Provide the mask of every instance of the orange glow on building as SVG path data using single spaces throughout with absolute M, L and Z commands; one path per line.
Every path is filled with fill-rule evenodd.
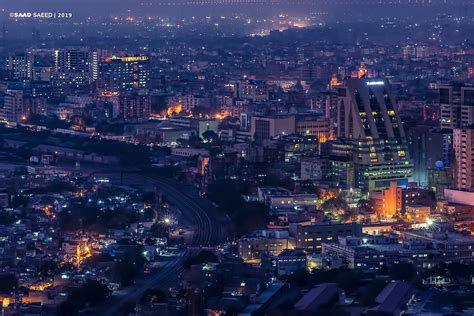
M 34 284 L 30 286 L 29 285 L 29 290 L 32 291 L 40 291 L 40 292 L 44 291 L 48 288 L 53 286 L 53 283 L 51 282 L 44 282 L 42 283 Z
M 227 117 L 231 116 L 231 113 L 228 111 L 221 111 L 220 113 L 216 113 L 214 116 L 215 119 L 222 120 L 226 118 Z
M 372 201 L 374 209 L 377 215 L 378 216 L 385 219 L 390 219 L 401 212 L 402 208 L 402 200 L 403 196 L 402 192 L 402 188 L 398 187 L 396 181 L 392 181 L 389 188 L 378 191 L 374 191 L 370 193 L 370 200 Z
M 84 260 L 92 256 L 90 247 L 89 246 L 87 241 L 83 247 L 79 243 L 76 249 L 76 266 L 80 266 Z
M 201 175 L 205 175 L 206 167 L 208 166 L 209 162 L 209 157 L 201 157 L 201 161 L 200 170 Z
M 51 210 L 49 206 L 45 206 L 43 209 L 44 212 L 46 216 L 50 217 L 52 214 Z
M 336 77 L 338 76 L 333 76 L 331 79 L 330 83 L 330 87 L 332 88 L 338 86 L 339 86 L 343 83 Z
M 365 77 L 367 73 L 367 69 L 363 63 L 359 66 L 357 73 L 357 76 L 359 79 Z
M 336 198 L 336 193 L 333 191 L 326 191 L 321 193 L 319 198 L 322 200 L 326 201 Z
M 8 297 L 4 297 L 2 300 L 2 308 L 8 308 L 8 307 L 10 304 L 10 298 Z
M 174 115 L 179 114 L 183 111 L 183 108 L 181 104 L 177 104 L 172 106 L 171 106 L 167 108 L 166 112 L 166 116 L 169 117 Z

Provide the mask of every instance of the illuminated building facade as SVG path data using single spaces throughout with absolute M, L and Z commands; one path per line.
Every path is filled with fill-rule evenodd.
M 290 224 L 290 233 L 296 237 L 296 248 L 305 250 L 309 252 L 321 252 L 322 244 L 325 242 L 333 242 L 337 241 L 338 237 L 347 236 L 359 236 L 362 232 L 362 227 L 358 224 L 335 224 L 317 223 L 312 225 L 294 224 Z
M 100 80 L 99 84 L 100 88 L 109 91 L 129 91 L 133 90 L 146 89 L 149 87 L 150 79 L 150 68 L 149 57 L 140 55 L 141 56 L 119 57 L 113 56 L 104 58 L 100 66 Z
M 474 126 L 454 130 L 453 144 L 454 154 L 454 187 L 459 190 L 470 191 L 474 191 Z
M 248 100 L 256 102 L 263 101 L 268 101 L 269 97 L 268 87 L 265 81 L 261 80 L 249 79 L 243 79 L 237 81 L 234 86 L 234 97 L 239 99 Z
M 6 68 L 9 73 L 10 78 L 16 80 L 23 79 L 31 77 L 31 63 L 30 59 L 27 54 L 15 54 L 7 56 L 6 61 Z
M 244 260 L 259 260 L 263 255 L 277 256 L 285 250 L 288 249 L 294 249 L 294 244 L 292 238 L 288 234 L 288 230 L 268 229 L 266 230 L 260 230 L 251 232 L 245 235 L 238 240 L 239 255 Z
M 316 115 L 308 115 L 304 114 L 302 115 L 298 115 L 296 119 L 296 133 L 303 135 L 312 135 L 316 136 L 320 143 L 324 143 L 329 140 L 333 140 L 334 138 L 333 129 L 330 120 L 324 117 Z
M 392 181 L 389 188 L 378 191 L 374 191 L 370 192 L 370 199 L 373 205 L 374 210 L 377 215 L 382 218 L 387 219 L 393 218 L 396 214 L 401 214 L 403 203 L 403 195 L 402 188 L 397 186 L 397 182 Z
M 54 51 L 54 69 L 56 73 L 74 75 L 73 77 L 79 82 L 89 83 L 90 84 L 98 79 L 98 55 L 96 51 L 84 48 L 62 49 Z
M 356 187 L 367 190 L 377 190 L 389 187 L 391 181 L 396 181 L 405 184 L 412 173 L 412 166 L 409 159 L 405 134 L 400 118 L 396 112 L 395 101 L 391 93 L 388 81 L 380 79 L 349 78 L 338 88 L 337 137 L 349 141 L 352 145 L 354 162 L 356 169 Z

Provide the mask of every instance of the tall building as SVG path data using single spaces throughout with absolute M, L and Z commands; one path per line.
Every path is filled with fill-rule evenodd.
M 2 95 L 3 102 L 3 107 L 1 111 L 2 120 L 3 119 L 11 123 L 19 122 L 23 119 L 27 112 L 24 101 L 24 94 L 22 90 L 6 90 L 6 93 Z
M 118 98 L 118 102 L 114 106 L 114 116 L 124 120 L 125 121 L 145 121 L 149 119 L 151 111 L 151 97 L 147 95 L 130 94 L 128 95 L 122 95 Z
M 27 52 L 29 61 L 31 66 L 31 70 L 30 74 L 33 81 L 38 81 L 49 82 L 55 69 L 54 64 L 54 57 L 52 51 L 49 49 L 29 49 Z
M 30 78 L 32 73 L 31 68 L 31 62 L 27 54 L 22 53 L 20 54 L 14 54 L 7 56 L 6 61 L 6 69 L 9 73 L 10 78 L 16 80 L 21 79 Z
M 417 182 L 420 187 L 429 187 L 429 175 L 433 169 L 440 170 L 450 167 L 451 163 L 452 149 L 452 130 L 436 130 L 429 126 L 417 126 L 407 131 L 407 138 L 410 156 L 414 166 L 413 175 L 410 181 Z
M 459 190 L 470 191 L 474 191 L 474 126 L 470 126 L 465 128 L 459 128 L 454 130 L 453 142 L 454 156 L 454 164 L 453 169 L 454 177 L 454 187 Z
M 471 84 L 455 83 L 443 85 L 439 86 L 440 95 L 441 125 L 441 129 L 451 129 L 460 128 L 474 124 L 474 85 Z
M 372 191 L 370 194 L 370 199 L 373 205 L 374 210 L 377 215 L 378 216 L 385 219 L 390 219 L 397 215 L 397 214 L 401 214 L 403 203 L 403 197 L 402 188 L 398 187 L 396 182 L 392 181 L 389 188 L 378 191 Z
M 337 132 L 337 138 L 344 139 L 352 144 L 353 158 L 356 170 L 356 186 L 362 189 L 371 190 L 376 190 L 389 187 L 391 181 L 396 181 L 400 184 L 405 184 L 412 173 L 412 164 L 410 163 L 405 134 L 401 121 L 396 111 L 396 104 L 387 80 L 358 78 L 350 78 L 338 87 Z
M 110 91 L 119 91 L 121 90 L 128 91 L 140 89 L 146 89 L 149 87 L 150 79 L 150 70 L 149 57 L 141 55 L 139 56 L 131 56 L 119 57 L 113 56 L 104 58 L 100 66 L 100 88 Z
M 98 56 L 96 51 L 85 48 L 71 48 L 69 49 L 60 49 L 54 51 L 54 69 L 57 74 L 61 74 L 57 78 L 68 81 L 74 85 L 86 85 L 98 80 Z

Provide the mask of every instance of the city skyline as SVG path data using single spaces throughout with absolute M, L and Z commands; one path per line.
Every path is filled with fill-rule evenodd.
M 79 315 L 242 316 L 344 315 L 363 316 L 472 315 L 474 310 L 474 14 L 474 0 L 63 0 L 19 0 L 0 3 L 0 298 L 2 315 L 74 316 Z

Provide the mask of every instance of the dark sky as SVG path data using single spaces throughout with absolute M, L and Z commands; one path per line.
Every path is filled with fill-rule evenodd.
M 442 12 L 461 12 L 465 14 L 474 13 L 474 0 L 431 0 L 429 1 L 443 4 L 417 5 L 416 7 L 405 5 L 374 5 L 374 3 L 393 3 L 393 0 L 0 0 L 0 7 L 7 13 L 13 10 L 25 10 L 64 11 L 71 12 L 79 16 L 88 15 L 97 15 L 124 14 L 129 11 L 136 15 L 149 14 L 163 15 L 174 14 L 178 11 L 182 13 L 211 13 L 215 14 L 233 12 L 253 13 L 255 15 L 265 15 L 288 11 L 289 10 L 305 12 L 309 9 L 316 10 L 325 10 L 333 14 L 337 14 L 346 10 L 351 10 L 381 15 L 392 14 L 412 14 L 417 10 L 416 14 L 434 14 Z M 214 3 L 210 5 L 164 6 L 163 3 L 181 3 L 183 2 Z M 261 4 L 235 5 L 235 2 L 256 2 Z M 397 2 L 412 2 L 417 0 L 397 0 Z M 228 3 L 225 5 L 216 5 L 216 3 Z M 262 6 L 262 2 L 267 3 Z

